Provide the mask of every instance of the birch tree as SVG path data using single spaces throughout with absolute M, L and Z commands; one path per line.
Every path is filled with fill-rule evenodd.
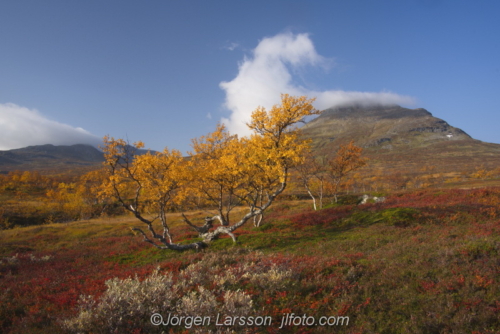
M 137 150 L 145 146 L 140 142 L 128 147 L 125 141 L 106 137 L 104 141 L 105 163 L 109 177 L 104 189 L 108 194 L 112 194 L 122 206 L 148 227 L 149 234 L 139 228 L 133 228 L 148 242 L 159 248 L 176 250 L 193 249 L 204 247 L 222 235 L 229 235 L 236 243 L 236 236 L 234 232 L 255 217 L 261 217 L 278 196 L 285 190 L 289 177 L 290 169 L 302 163 L 310 143 L 300 138 L 297 124 L 304 121 L 305 117 L 319 113 L 312 105 L 313 99 L 302 97 L 293 97 L 283 93 L 280 105 L 275 105 L 269 110 L 259 107 L 252 114 L 251 121 L 247 124 L 254 133 L 248 138 L 239 138 L 235 135 L 231 135 L 223 125 L 218 125 L 214 132 L 193 140 L 193 150 L 190 154 L 190 159 L 183 159 L 178 151 L 165 149 L 162 153 L 137 155 Z M 213 214 L 198 222 L 183 214 L 183 221 L 197 232 L 203 241 L 196 241 L 189 244 L 176 243 L 169 224 L 167 212 L 174 208 L 180 209 L 188 195 L 197 197 Z M 239 218 L 234 220 L 231 214 L 237 206 L 241 207 Z M 160 221 L 162 232 L 158 232 L 153 223 L 156 219 Z
M 335 202 L 337 202 L 341 182 L 345 179 L 348 174 L 366 165 L 367 159 L 362 157 L 362 148 L 355 145 L 353 141 L 352 141 L 346 145 L 341 145 L 333 158 L 328 160 L 326 170 L 332 182 L 332 190 Z
M 116 139 L 105 136 L 103 148 L 105 159 L 105 165 L 108 176 L 107 181 L 103 185 L 103 196 L 113 196 L 124 208 L 130 212 L 140 221 L 145 224 L 149 232 L 148 235 L 143 229 L 136 227 L 132 230 L 143 236 L 145 241 L 158 248 L 175 250 L 198 249 L 205 245 L 201 242 L 195 242 L 185 245 L 174 243 L 168 220 L 168 212 L 178 206 L 182 201 L 182 192 L 180 191 L 187 181 L 186 164 L 179 151 L 164 149 L 164 151 L 153 154 L 149 152 L 140 156 L 137 151 L 145 146 L 141 141 L 130 145 L 122 139 Z M 157 219 L 161 224 L 161 232 L 157 231 L 154 223 Z
M 217 212 L 210 221 L 219 221 L 219 226 L 208 232 L 206 227 L 199 233 L 207 243 L 226 233 L 236 242 L 236 238 L 233 232 L 255 217 L 262 217 L 265 211 L 286 188 L 289 177 L 290 169 L 302 163 L 304 159 L 304 154 L 309 146 L 309 142 L 300 138 L 297 124 L 304 121 L 305 117 L 320 113 L 311 105 L 314 100 L 303 97 L 293 97 L 283 93 L 281 97 L 281 105 L 275 105 L 268 111 L 260 107 L 253 112 L 251 122 L 247 124 L 253 132 L 250 138 L 238 138 L 227 133 L 221 124 L 214 133 L 193 141 L 194 151 L 191 155 L 195 173 L 198 177 L 197 189 L 210 201 Z M 237 205 L 246 207 L 245 214 L 234 222 L 231 221 L 230 212 Z M 197 229 L 195 225 L 185 217 L 185 222 Z
M 326 178 L 325 157 L 316 157 L 310 151 L 306 153 L 304 162 L 295 168 L 299 182 L 306 190 L 313 202 L 313 208 L 316 210 L 323 207 L 323 195 L 324 197 Z

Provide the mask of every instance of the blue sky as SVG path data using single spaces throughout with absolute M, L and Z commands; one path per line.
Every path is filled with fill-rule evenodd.
M 352 99 L 398 103 L 411 108 L 422 107 L 481 141 L 500 143 L 500 22 L 500 1 L 444 1 L 434 0 L 382 1 L 97 1 L 18 1 L 0 1 L 0 150 L 39 144 L 70 144 L 81 142 L 97 143 L 105 135 L 144 141 L 147 147 L 158 150 L 166 146 L 185 152 L 190 149 L 190 139 L 212 132 L 219 121 L 224 120 L 233 132 L 243 133 L 242 125 L 249 113 L 259 105 L 268 107 L 279 100 L 279 93 L 305 93 L 318 96 L 318 108 Z

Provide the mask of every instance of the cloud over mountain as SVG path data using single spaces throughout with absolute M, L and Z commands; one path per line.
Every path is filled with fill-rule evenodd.
M 239 73 L 232 81 L 220 83 L 220 87 L 226 92 L 225 107 L 231 111 L 229 118 L 223 118 L 222 122 L 227 125 L 230 131 L 242 135 L 248 135 L 249 131 L 245 124 L 250 120 L 251 112 L 258 106 L 269 108 L 280 102 L 280 94 L 285 93 L 292 95 L 306 95 L 310 97 L 316 97 L 315 108 L 322 109 L 354 103 L 363 105 L 376 104 L 384 105 L 393 104 L 410 104 L 414 101 L 412 97 L 399 95 L 391 92 L 365 92 L 334 90 L 326 91 L 316 91 L 297 85 L 294 81 L 294 75 L 306 66 L 327 67 L 332 61 L 318 54 L 308 34 L 302 34 L 283 33 L 272 37 L 265 38 L 259 42 L 251 57 L 245 57 L 239 66 Z
M 39 145 L 46 144 L 61 145 L 88 144 L 96 146 L 101 142 L 100 138 L 81 128 L 76 128 L 69 125 L 50 120 L 44 117 L 40 112 L 10 103 L 0 104 L 0 150 L 6 150 L 25 147 L 32 145 Z

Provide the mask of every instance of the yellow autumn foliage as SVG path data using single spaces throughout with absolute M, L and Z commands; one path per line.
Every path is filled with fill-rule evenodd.
M 224 125 L 219 124 L 215 131 L 192 141 L 193 152 L 190 152 L 190 159 L 184 159 L 178 151 L 166 149 L 160 153 L 152 153 L 138 154 L 138 150 L 144 147 L 142 141 L 129 146 L 123 139 L 104 138 L 105 163 L 108 175 L 107 181 L 102 183 L 102 196 L 113 195 L 123 207 L 132 212 L 138 219 L 147 224 L 151 234 L 151 240 L 142 230 L 137 229 L 148 242 L 155 244 L 153 238 L 158 240 L 170 249 L 186 249 L 173 244 L 165 213 L 174 208 L 180 209 L 194 205 L 214 211 L 214 219 L 219 221 L 221 226 L 212 231 L 212 220 L 208 219 L 203 227 L 198 227 L 185 218 L 186 223 L 207 236 L 204 240 L 212 240 L 222 233 L 228 234 L 235 238 L 231 233 L 251 218 L 263 213 L 286 186 L 290 169 L 304 161 L 304 154 L 309 146 L 308 142 L 300 138 L 298 124 L 304 121 L 307 116 L 318 114 L 312 105 L 313 100 L 302 97 L 293 97 L 283 93 L 280 105 L 275 105 L 268 111 L 260 107 L 253 112 L 251 121 L 248 125 L 254 132 L 249 138 L 240 138 L 229 133 Z M 230 217 L 231 210 L 239 205 L 248 207 L 248 213 L 238 222 L 231 224 Z M 156 233 L 152 224 L 155 218 L 160 218 L 163 228 L 163 234 Z M 146 213 L 155 215 L 152 220 L 144 218 Z M 193 248 L 200 246 L 198 242 Z

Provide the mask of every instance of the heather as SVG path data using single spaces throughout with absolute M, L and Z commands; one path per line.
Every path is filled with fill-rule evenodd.
M 181 253 L 153 248 L 130 230 L 137 224 L 132 217 L 103 218 L 60 224 L 50 224 L 0 231 L 0 331 L 4 333 L 96 333 L 215 332 L 224 330 L 253 333 L 277 333 L 282 314 L 321 316 L 350 316 L 348 326 L 288 326 L 280 332 L 313 333 L 493 333 L 500 331 L 500 286 L 498 280 L 500 269 L 500 188 L 477 189 L 433 189 L 387 194 L 385 202 L 358 205 L 342 200 L 321 210 L 313 211 L 309 201 L 280 201 L 270 208 L 259 228 L 247 224 L 237 234 L 237 245 L 228 237 L 214 241 L 209 248 L 201 251 L 189 250 Z M 195 327 L 190 329 L 180 326 L 152 326 L 148 318 L 155 312 L 191 315 L 260 315 L 275 318 L 272 326 Z M 194 237 L 182 222 L 182 216 L 172 213 L 172 231 L 180 240 Z M 190 214 L 202 217 L 202 211 Z

